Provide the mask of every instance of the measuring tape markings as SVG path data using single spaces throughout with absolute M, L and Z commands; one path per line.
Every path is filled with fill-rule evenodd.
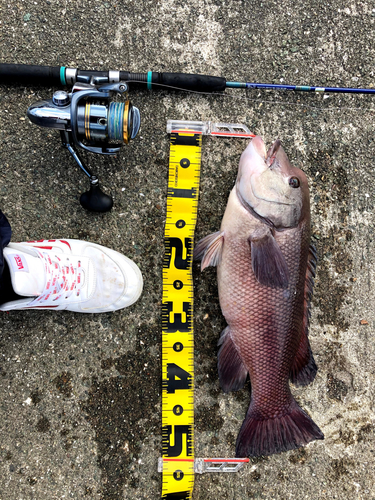
M 165 252 L 163 265 L 162 340 L 162 432 L 163 477 L 162 499 L 190 500 L 194 483 L 194 344 L 193 321 L 193 290 L 192 269 L 194 232 L 197 214 L 201 157 L 202 134 L 184 131 L 171 133 L 167 202 L 167 211 L 165 231 Z
M 165 252 L 163 266 L 162 343 L 162 457 L 158 462 L 158 470 L 163 473 L 162 498 L 166 500 L 192 500 L 195 473 L 214 472 L 236 472 L 250 459 L 228 459 L 224 458 L 206 459 L 194 459 L 194 343 L 193 320 L 193 291 L 192 268 L 194 232 L 197 218 L 201 157 L 202 135 L 249 138 L 255 137 L 243 124 L 219 124 L 208 122 L 192 122 L 168 121 L 167 132 L 171 134 L 165 233 Z M 226 132 L 220 131 L 220 127 L 227 128 Z

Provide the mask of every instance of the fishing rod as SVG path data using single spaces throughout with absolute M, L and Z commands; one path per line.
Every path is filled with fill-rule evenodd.
M 311 92 L 347 93 L 366 94 L 375 94 L 375 88 L 327 87 L 320 86 L 298 85 L 276 84 L 249 82 L 228 81 L 223 77 L 197 74 L 177 73 L 165 73 L 149 71 L 145 73 L 138 73 L 115 70 L 104 71 L 92 70 L 83 70 L 61 66 L 48 66 L 0 63 L 0 84 L 15 84 L 52 86 L 57 85 L 72 86 L 76 83 L 88 83 L 92 82 L 96 84 L 115 83 L 122 81 L 127 83 L 130 90 L 146 87 L 150 90 L 158 86 L 169 87 L 174 89 L 187 90 L 201 92 L 223 92 L 226 88 L 245 89 L 262 89 Z
M 62 66 L 48 66 L 0 63 L 0 84 L 13 85 L 56 87 L 71 87 L 71 91 L 59 90 L 54 93 L 51 99 L 37 102 L 28 108 L 27 115 L 31 122 L 39 126 L 59 130 L 63 147 L 66 148 L 84 174 L 89 178 L 90 186 L 89 190 L 81 194 L 80 203 L 86 209 L 99 212 L 109 211 L 113 205 L 112 197 L 100 190 L 98 177 L 92 173 L 78 154 L 78 150 L 84 150 L 105 155 L 116 155 L 121 147 L 136 137 L 140 127 L 140 112 L 130 101 L 120 102 L 111 99 L 116 95 L 127 94 L 130 90 L 146 88 L 150 90 L 156 88 L 204 93 L 218 93 L 222 95 L 227 88 L 240 89 L 261 89 L 315 92 L 329 92 L 367 94 L 375 94 L 375 89 L 364 88 L 326 87 L 259 83 L 228 81 L 222 77 L 208 75 L 149 71 L 144 73 L 113 70 L 106 71 L 84 70 Z

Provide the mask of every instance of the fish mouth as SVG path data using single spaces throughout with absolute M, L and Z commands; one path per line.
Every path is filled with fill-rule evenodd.
M 277 159 L 277 155 L 280 149 L 281 145 L 280 139 L 276 139 L 274 143 L 270 147 L 268 151 L 263 159 L 266 167 L 263 172 L 259 175 L 254 177 L 254 174 L 250 178 L 250 184 L 253 195 L 258 200 L 279 205 L 283 205 L 288 206 L 293 204 L 291 201 L 291 203 L 268 197 L 263 196 L 257 193 L 257 188 L 255 184 L 255 179 L 259 179 L 263 174 L 270 170 L 281 170 L 281 165 Z
M 281 142 L 280 139 L 276 139 L 275 141 L 270 147 L 266 155 L 265 161 L 268 167 L 271 168 L 274 163 L 276 159 L 276 156 L 281 146 Z

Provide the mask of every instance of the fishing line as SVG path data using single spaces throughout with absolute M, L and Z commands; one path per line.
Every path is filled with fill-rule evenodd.
M 368 108 L 340 106 L 335 107 L 331 106 L 327 107 L 316 106 L 302 103 L 282 100 L 279 101 L 270 99 L 260 99 L 248 97 L 247 95 L 243 96 L 239 96 L 232 93 L 218 92 L 213 93 L 211 92 L 196 91 L 158 83 L 157 84 L 152 84 L 166 90 L 175 90 L 179 92 L 201 96 L 230 98 L 248 102 L 265 104 L 280 105 L 286 105 L 302 107 L 308 109 L 323 111 L 356 111 L 375 112 L 375 108 Z M 132 80 L 132 83 L 143 83 L 140 81 Z M 244 89 L 246 93 L 251 91 L 251 89 Z M 326 97 L 330 99 L 330 96 Z

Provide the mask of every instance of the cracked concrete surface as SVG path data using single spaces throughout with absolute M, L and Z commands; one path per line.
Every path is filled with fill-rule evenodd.
M 105 188 L 114 198 L 114 209 L 105 216 L 86 212 L 79 205 L 79 196 L 87 187 L 86 180 L 60 145 L 59 133 L 33 126 L 25 117 L 29 104 L 52 95 L 53 88 L 0 87 L 0 136 L 1 142 L 0 205 L 12 224 L 14 241 L 54 238 L 76 238 L 96 242 L 124 253 L 139 265 L 145 281 L 143 296 L 132 307 L 111 314 L 83 315 L 62 312 L 14 311 L 0 317 L 0 500 L 89 499 L 100 500 L 160 498 L 161 481 L 156 462 L 161 453 L 160 315 L 162 262 L 169 144 L 165 126 L 168 118 L 245 123 L 268 143 L 279 137 L 292 163 L 302 168 L 309 177 L 312 206 L 313 239 L 318 249 L 319 261 L 313 301 L 310 339 L 319 370 L 315 383 L 305 388 L 293 388 L 294 395 L 325 433 L 325 441 L 310 443 L 306 448 L 265 458 L 254 459 L 236 475 L 197 475 L 193 499 L 362 499 L 374 499 L 374 414 L 375 350 L 374 225 L 375 175 L 374 104 L 372 96 L 228 90 L 226 97 L 161 91 L 136 91 L 130 98 L 140 109 L 142 120 L 140 134 L 114 158 L 85 157 Z M 181 71 L 224 76 L 229 80 L 333 86 L 374 87 L 374 34 L 375 10 L 372 2 L 264 2 L 234 1 L 148 1 L 19 0 L 12 2 L 0 1 L 1 61 L 102 69 Z M 225 325 L 218 302 L 215 270 L 210 268 L 202 274 L 194 263 L 195 305 L 196 412 L 195 449 L 198 457 L 233 456 L 235 440 L 249 403 L 248 387 L 234 394 L 223 394 L 219 388 L 216 365 L 217 339 Z M 218 229 L 245 143 L 239 139 L 216 139 L 205 137 L 203 143 L 201 186 L 196 239 Z

